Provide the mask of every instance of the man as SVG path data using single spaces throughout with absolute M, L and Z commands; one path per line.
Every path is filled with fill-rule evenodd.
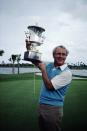
M 51 63 L 46 66 L 45 64 L 41 63 L 38 64 L 39 69 L 41 70 L 43 82 L 40 95 L 39 104 L 39 122 L 40 130 L 43 131 L 61 131 L 61 124 L 63 115 L 63 111 L 64 99 L 65 95 L 70 83 L 71 83 L 72 77 L 71 71 L 70 71 L 65 62 L 67 56 L 69 52 L 68 51 L 64 46 L 57 46 L 53 51 L 53 53 L 54 63 Z

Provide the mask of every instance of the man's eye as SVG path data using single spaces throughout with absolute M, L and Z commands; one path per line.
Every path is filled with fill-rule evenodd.
M 63 53 L 61 54 L 64 56 L 67 54 Z
M 55 53 L 55 55 L 60 55 L 65 56 L 67 54 L 63 53 Z

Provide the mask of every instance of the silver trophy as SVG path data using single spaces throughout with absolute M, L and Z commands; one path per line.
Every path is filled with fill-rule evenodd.
M 43 45 L 44 37 L 43 35 L 42 37 L 42 33 L 46 30 L 41 27 L 37 26 L 28 26 L 28 32 L 25 32 L 26 38 L 25 40 L 26 44 L 26 48 L 27 50 L 24 54 L 24 60 L 34 62 L 36 61 L 39 62 L 41 61 L 41 54 L 37 48 L 36 47 L 41 45 L 42 43 Z

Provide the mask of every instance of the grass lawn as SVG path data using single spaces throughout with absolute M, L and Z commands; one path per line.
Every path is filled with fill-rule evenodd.
M 35 84 L 35 89 L 34 88 L 34 84 L 33 75 L 31 74 L 23 74 L 17 75 L 0 75 L 0 131 L 38 131 L 37 113 L 38 101 L 41 83 L 41 79 L 40 77 L 36 77 Z M 82 129 L 82 131 L 83 131 L 87 124 L 86 125 L 87 119 L 87 95 L 87 81 L 85 80 L 73 80 L 71 86 L 72 87 L 68 90 L 67 95 L 65 99 L 64 111 L 63 124 L 62 122 L 63 130 L 64 131 L 70 131 L 78 129 L 78 130 Z
M 81 129 L 81 131 L 85 131 L 86 129 L 84 128 L 87 128 L 87 80 L 73 80 L 71 86 L 68 91 L 65 99 L 64 111 L 63 124 L 64 131 L 76 131 L 76 129 L 80 131 Z

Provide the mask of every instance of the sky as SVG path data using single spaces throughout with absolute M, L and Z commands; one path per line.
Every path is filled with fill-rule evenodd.
M 39 47 L 37 47 L 42 54 L 41 58 L 43 62 L 44 61 L 53 61 L 52 50 L 53 52 L 54 47 L 59 45 L 63 45 L 69 50 L 69 54 L 67 58 L 66 62 L 70 63 L 75 63 L 82 62 L 86 64 L 87 64 L 87 0 L 0 0 L 0 49 L 3 49 L 5 52 L 1 58 L 0 56 L 0 61 L 1 63 L 4 59 L 4 62 L 9 63 L 8 59 L 10 58 L 12 54 L 21 54 L 21 56 L 22 60 L 24 56 L 24 52 L 26 51 L 25 35 L 25 31 L 26 31 L 28 26 L 37 24 L 41 27 L 45 29 L 44 35 L 45 37 L 44 43 Z M 20 61 L 23 62 L 25 61 Z

